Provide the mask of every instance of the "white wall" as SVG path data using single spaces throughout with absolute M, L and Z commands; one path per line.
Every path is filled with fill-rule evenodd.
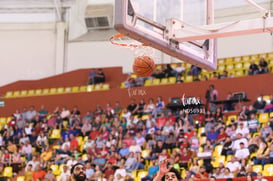
M 56 36 L 62 34 L 54 28 L 58 28 L 54 24 L 0 24 L 0 47 L 1 51 L 0 58 L 1 65 L 0 78 L 0 85 L 4 85 L 18 80 L 27 80 L 38 79 L 54 75 L 54 74 L 63 72 L 63 60 L 60 61 L 58 57 L 61 57 L 58 51 L 62 51 L 63 55 L 62 44 Z

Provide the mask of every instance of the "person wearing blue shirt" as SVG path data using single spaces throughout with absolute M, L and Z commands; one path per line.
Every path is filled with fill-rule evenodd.
M 215 143 L 215 141 L 216 141 L 218 137 L 218 134 L 215 130 L 213 126 L 210 131 L 210 132 L 207 133 L 207 138 L 210 142 L 211 140 L 211 143 Z
M 126 143 L 123 143 L 123 149 L 122 147 L 119 151 L 119 154 L 123 157 L 127 156 L 128 154 L 129 156 L 129 148 L 128 148 Z

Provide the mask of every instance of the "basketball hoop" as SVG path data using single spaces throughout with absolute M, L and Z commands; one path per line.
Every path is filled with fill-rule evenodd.
M 148 56 L 155 60 L 155 50 L 151 47 L 145 44 L 130 38 L 122 34 L 115 34 L 110 38 L 110 42 L 114 45 L 122 47 L 129 49 L 134 52 L 134 57 L 143 56 Z

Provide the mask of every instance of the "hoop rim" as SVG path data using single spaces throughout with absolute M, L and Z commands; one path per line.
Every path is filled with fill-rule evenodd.
M 118 38 L 127 37 L 123 34 L 120 33 L 116 34 L 110 37 L 109 41 L 114 45 L 120 46 L 123 47 L 138 48 L 144 47 L 148 47 L 149 46 L 145 44 L 132 39 L 132 42 L 137 42 L 140 44 L 133 43 L 131 44 L 123 42 L 121 43 L 117 42 L 116 40 L 120 39 Z

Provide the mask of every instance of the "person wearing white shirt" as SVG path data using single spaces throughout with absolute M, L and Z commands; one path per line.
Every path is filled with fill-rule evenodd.
M 68 170 L 68 166 L 66 165 L 63 166 L 63 171 L 61 173 L 59 179 L 58 177 L 58 181 L 69 181 L 70 179 L 70 171 Z
M 238 133 L 236 136 L 237 139 L 234 141 L 233 141 L 232 145 L 232 149 L 235 153 L 235 151 L 240 149 L 240 144 L 241 142 L 244 143 L 245 147 L 248 147 L 248 140 L 245 138 L 243 138 L 241 133 Z
M 227 169 L 228 167 L 231 173 L 232 173 L 236 171 L 239 171 L 241 168 L 241 164 L 237 161 L 236 160 L 234 156 L 232 156 L 231 160 L 226 165 Z
M 255 181 L 269 181 L 267 179 L 263 178 L 262 173 L 260 172 L 257 173 L 257 179 L 256 177 Z
M 241 133 L 244 138 L 249 138 L 249 131 L 248 127 L 244 127 L 244 124 L 245 123 L 241 122 L 236 130 L 235 134 L 236 132 L 236 134 Z
M 240 144 L 240 149 L 235 152 L 235 158 L 239 160 L 247 159 L 250 154 L 248 148 L 245 148 L 244 144 L 242 141 Z
M 141 147 L 140 146 L 136 144 L 136 140 L 133 140 L 131 146 L 129 148 L 129 152 L 138 153 L 136 152 L 140 153 L 141 151 Z
M 125 178 L 127 174 L 125 168 L 123 164 L 122 165 L 121 163 L 120 168 L 116 169 L 115 173 L 114 174 L 114 180 L 119 181 L 123 178 L 124 181 L 124 177 Z

